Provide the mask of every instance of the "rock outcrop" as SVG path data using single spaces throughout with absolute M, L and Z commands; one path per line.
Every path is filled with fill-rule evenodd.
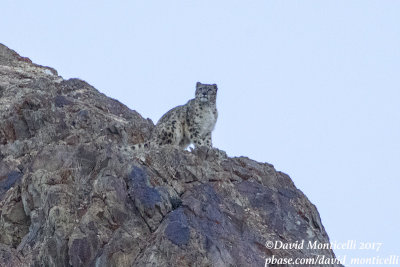
M 228 158 L 224 152 L 217 149 L 198 149 L 186 152 L 169 146 L 134 154 L 130 145 L 147 140 L 154 125 L 151 120 L 145 119 L 119 102 L 107 97 L 85 82 L 78 79 L 63 80 L 54 69 L 37 65 L 0 44 L 0 266 L 264 266 L 266 258 L 303 258 L 320 256 L 335 258 L 332 250 L 288 249 L 276 249 L 266 246 L 267 241 L 290 243 L 302 240 L 323 243 L 330 242 L 316 209 L 286 174 L 277 171 L 269 163 L 259 163 L 245 157 Z

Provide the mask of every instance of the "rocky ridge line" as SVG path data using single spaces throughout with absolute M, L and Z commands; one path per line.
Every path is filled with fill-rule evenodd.
M 259 163 L 245 157 L 230 158 L 218 149 L 198 149 L 191 152 L 168 147 L 146 151 L 139 156 L 131 151 L 130 145 L 147 140 L 154 125 L 151 120 L 145 119 L 119 102 L 107 97 L 85 82 L 78 79 L 63 80 L 54 69 L 37 65 L 0 44 L 0 233 L 0 266 L 264 266 L 266 257 L 304 258 L 319 255 L 334 259 L 332 250 L 273 250 L 264 245 L 269 241 L 288 243 L 302 240 L 323 243 L 329 240 L 316 209 L 302 192 L 295 187 L 290 177 L 266 163 Z M 324 266 L 340 266 L 333 264 Z

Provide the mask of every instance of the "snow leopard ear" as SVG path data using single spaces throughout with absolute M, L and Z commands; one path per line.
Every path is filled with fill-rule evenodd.
M 214 89 L 215 89 L 217 92 L 218 88 L 216 84 L 213 84 Z
M 196 88 L 200 87 L 202 84 L 199 82 L 196 83 Z

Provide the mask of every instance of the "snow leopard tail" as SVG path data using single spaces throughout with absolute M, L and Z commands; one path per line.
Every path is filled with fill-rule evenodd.
M 140 143 L 136 144 L 132 146 L 132 149 L 136 151 L 144 150 L 145 149 L 149 149 L 151 147 L 151 143 L 153 142 L 149 141 L 146 141 L 148 142 Z

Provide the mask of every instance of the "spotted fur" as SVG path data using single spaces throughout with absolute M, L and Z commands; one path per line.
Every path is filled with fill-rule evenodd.
M 199 82 L 196 85 L 195 98 L 190 100 L 184 105 L 178 106 L 165 113 L 157 123 L 152 133 L 152 136 L 149 142 L 134 145 L 133 149 L 140 149 L 148 147 L 167 145 L 179 146 L 183 149 L 187 148 L 192 143 L 195 147 L 204 146 L 212 147 L 212 142 L 211 135 L 216 123 L 218 115 L 216 107 L 217 84 L 203 84 Z

